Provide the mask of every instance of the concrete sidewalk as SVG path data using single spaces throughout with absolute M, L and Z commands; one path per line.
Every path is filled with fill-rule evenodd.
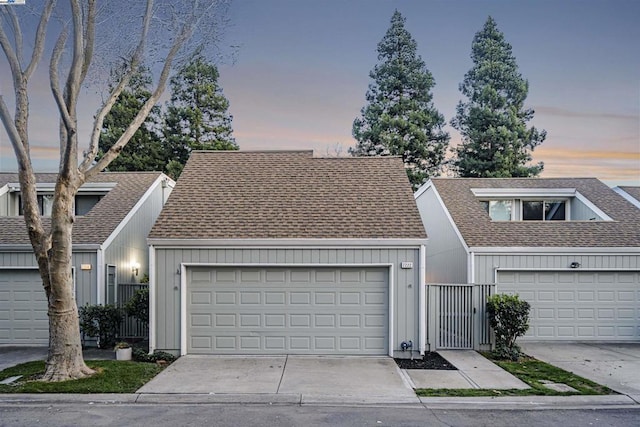
M 457 371 L 443 370 L 403 370 L 408 376 L 413 388 L 450 389 L 526 389 L 530 388 L 527 384 L 512 375 L 473 350 L 448 350 L 437 352 L 458 369 Z

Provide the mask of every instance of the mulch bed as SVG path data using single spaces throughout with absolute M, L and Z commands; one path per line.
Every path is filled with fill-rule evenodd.
M 457 370 L 457 368 L 450 363 L 436 352 L 425 352 L 424 357 L 411 359 L 401 358 L 395 358 L 394 360 L 401 369 L 421 369 L 444 370 Z

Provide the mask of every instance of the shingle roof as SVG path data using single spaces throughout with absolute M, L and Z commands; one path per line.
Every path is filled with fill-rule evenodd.
M 366 158 L 314 158 L 311 151 L 254 152 L 232 151 L 209 151 L 205 152 L 193 152 L 171 195 L 150 234 L 150 238 L 169 239 L 422 239 L 426 236 L 401 159 L 392 157 Z
M 619 186 L 619 188 L 637 200 L 640 201 L 640 186 Z
M 73 244 L 101 244 L 106 240 L 155 181 L 162 174 L 158 172 L 102 172 L 95 177 L 89 182 L 98 183 L 112 183 L 116 184 L 91 210 L 87 215 L 76 217 L 73 232 Z M 0 217 L 0 244 L 9 245 L 29 244 L 25 223 L 23 217 Z M 0 173 L 0 187 L 10 183 L 18 183 L 18 176 L 14 173 Z M 56 174 L 36 174 L 37 183 L 55 183 Z M 43 218 L 43 225 L 48 228 L 50 224 L 50 218 Z
M 512 178 L 498 179 L 454 178 L 455 179 L 438 178 L 431 180 L 467 245 L 471 247 L 640 247 L 640 211 L 603 183 L 594 178 Z M 492 221 L 482 205 L 470 190 L 474 188 L 574 188 L 614 220 L 612 221 Z

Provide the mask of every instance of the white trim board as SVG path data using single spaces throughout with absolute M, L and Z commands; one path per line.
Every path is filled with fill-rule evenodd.
M 150 238 L 146 241 L 157 248 L 185 249 L 196 248 L 221 249 L 232 247 L 237 248 L 263 249 L 276 248 L 300 249 L 311 248 L 357 249 L 368 248 L 398 248 L 413 247 L 418 250 L 421 245 L 427 244 L 428 239 L 162 239 Z

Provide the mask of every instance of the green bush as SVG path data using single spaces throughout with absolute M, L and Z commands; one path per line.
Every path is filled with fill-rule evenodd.
M 86 305 L 79 309 L 79 314 L 80 328 L 84 336 L 95 337 L 97 340 L 98 347 L 102 349 L 113 348 L 116 342 L 122 320 L 122 313 L 116 306 L 108 304 L 109 305 Z
M 124 309 L 127 315 L 134 317 L 141 322 L 146 326 L 149 322 L 149 292 L 148 288 L 144 288 L 136 291 L 131 298 L 124 306 Z
M 138 347 L 134 347 L 132 352 L 132 356 L 133 360 L 140 362 L 144 362 L 155 363 L 161 360 L 168 362 L 169 364 L 176 360 L 175 356 L 169 353 L 157 350 L 150 354 L 142 348 Z
M 519 299 L 518 295 L 497 294 L 489 297 L 487 303 L 487 308 L 490 324 L 493 329 L 495 334 L 496 344 L 493 356 L 498 359 L 512 360 L 517 361 L 521 354 L 521 349 L 515 342 L 518 337 L 524 335 L 529 328 L 528 319 L 529 321 L 530 304 L 526 301 Z

